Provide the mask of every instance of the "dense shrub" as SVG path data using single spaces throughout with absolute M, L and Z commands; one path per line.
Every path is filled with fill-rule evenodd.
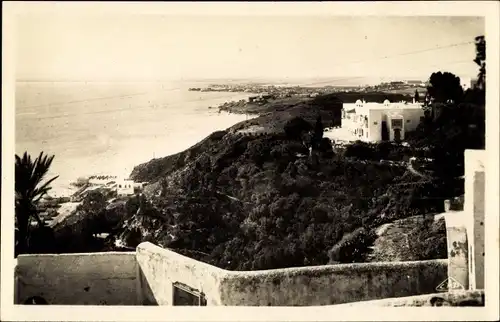
M 436 223 L 432 217 L 432 216 L 425 220 L 423 224 L 417 224 L 408 235 L 408 239 L 411 240 L 412 246 L 411 244 L 410 251 L 412 252 L 412 256 L 415 260 L 436 259 L 444 259 L 448 257 L 447 252 L 446 229 L 444 218 L 439 219 Z
M 333 247 L 328 251 L 328 255 L 331 264 L 336 263 L 342 263 L 361 262 L 365 261 L 366 256 L 370 247 L 375 239 L 375 234 L 370 230 L 360 227 L 354 231 L 343 236 L 343 238 Z
M 360 141 L 356 141 L 356 142 L 347 146 L 344 153 L 344 156 L 350 158 L 355 158 L 363 160 L 374 160 L 377 158 L 375 152 L 375 151 L 370 144 Z
M 332 142 L 327 138 L 322 138 L 319 144 L 318 149 L 321 154 L 322 157 L 325 158 L 330 158 L 334 156 L 334 150 L 333 152 Z
M 297 140 L 301 139 L 301 137 L 302 133 L 307 132 L 313 130 L 313 126 L 302 118 L 300 117 L 294 117 L 294 118 L 287 122 L 284 127 L 284 131 L 288 138 L 295 140 Z

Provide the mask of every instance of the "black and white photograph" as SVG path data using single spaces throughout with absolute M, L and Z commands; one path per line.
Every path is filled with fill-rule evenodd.
M 498 278 L 486 258 L 498 255 L 498 248 L 486 247 L 487 231 L 498 223 L 498 204 L 496 168 L 498 150 L 488 140 L 490 109 L 498 109 L 498 101 L 491 101 L 489 90 L 498 94 L 498 62 L 490 66 L 490 41 L 498 51 L 498 31 L 487 33 L 488 18 L 498 20 L 498 3 L 490 2 L 497 16 L 444 14 L 412 14 L 412 9 L 364 14 L 329 13 L 279 14 L 279 8 L 293 7 L 293 3 L 259 3 L 276 14 L 246 2 L 248 13 L 223 13 L 224 3 L 192 3 L 184 8 L 207 8 L 211 13 L 168 10 L 175 4 L 146 2 L 140 4 L 151 11 L 132 10 L 136 3 L 107 2 L 101 11 L 84 10 L 87 3 L 49 2 L 42 11 L 30 10 L 30 2 L 22 2 L 11 24 L 11 100 L 2 102 L 2 129 L 10 121 L 12 132 L 2 132 L 2 161 L 13 175 L 2 177 L 2 276 L 9 265 L 8 293 L 10 304 L 28 311 L 30 305 L 124 307 L 185 306 L 350 308 L 363 313 L 375 308 L 450 307 L 483 307 L 499 296 L 486 291 Z M 310 7 L 326 7 L 328 3 L 312 3 Z M 351 2 L 362 9 L 366 2 Z

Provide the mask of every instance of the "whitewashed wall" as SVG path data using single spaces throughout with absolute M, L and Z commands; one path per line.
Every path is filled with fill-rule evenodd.
M 17 259 L 16 276 L 17 282 L 15 303 L 22 305 L 27 298 L 34 296 L 39 296 L 45 299 L 49 304 L 70 305 L 133 305 L 138 304 L 137 279 L 137 269 L 135 252 L 107 252 L 102 253 L 46 255 L 20 255 Z

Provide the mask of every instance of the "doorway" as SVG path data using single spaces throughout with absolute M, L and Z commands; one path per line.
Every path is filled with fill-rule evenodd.
M 401 140 L 401 129 L 394 129 L 394 141 L 399 143 Z
M 381 137 L 383 141 L 385 141 L 389 140 L 389 133 L 386 121 L 382 121 L 381 124 Z

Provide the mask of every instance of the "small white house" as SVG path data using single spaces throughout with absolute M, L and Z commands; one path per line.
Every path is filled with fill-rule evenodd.
M 126 196 L 133 195 L 134 193 L 134 181 L 129 179 L 122 179 L 116 181 L 116 185 L 117 193 L 118 196 Z

